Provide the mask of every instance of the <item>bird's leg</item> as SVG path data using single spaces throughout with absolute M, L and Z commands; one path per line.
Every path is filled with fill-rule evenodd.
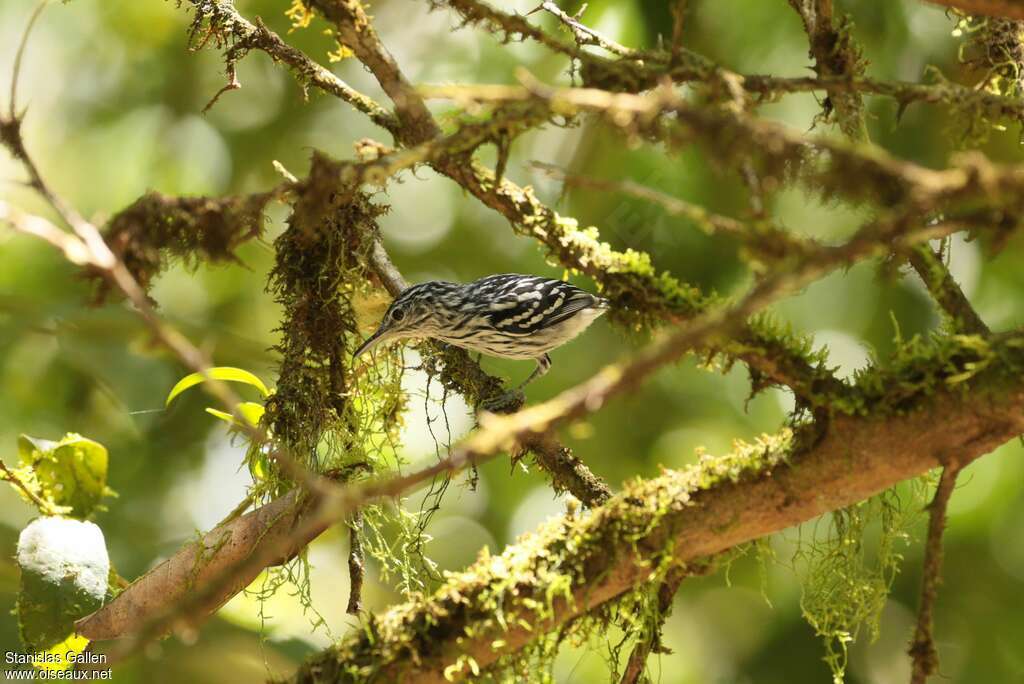
M 502 412 L 502 409 L 507 409 L 517 405 L 522 405 L 525 401 L 525 396 L 522 389 L 532 381 L 544 375 L 550 368 L 552 364 L 549 354 L 545 354 L 535 359 L 537 366 L 528 378 L 516 387 L 492 399 L 486 400 L 480 404 L 486 409 L 493 412 Z
M 521 391 L 524 387 L 532 381 L 546 374 L 553 364 L 548 354 L 545 354 L 535 359 L 537 366 L 530 376 L 516 387 L 516 391 Z

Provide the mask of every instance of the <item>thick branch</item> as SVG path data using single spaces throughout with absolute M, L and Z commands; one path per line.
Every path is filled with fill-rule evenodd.
M 199 539 L 186 545 L 173 556 L 134 582 L 113 601 L 97 612 L 80 620 L 76 625 L 77 632 L 93 641 L 119 638 L 147 624 L 159 625 L 159 632 L 151 636 L 161 636 L 168 629 L 193 630 L 196 625 L 184 615 L 168 624 L 153 622 L 153 616 L 174 614 L 180 602 L 193 595 L 196 587 L 205 587 L 210 580 L 238 567 L 252 552 L 257 543 L 275 545 L 281 549 L 275 562 L 279 564 L 289 559 L 327 527 L 302 528 L 297 522 L 309 513 L 308 503 L 302 501 L 296 490 L 247 514 L 219 526 Z M 204 613 L 211 613 L 252 582 L 262 570 L 262 566 L 233 572 L 231 582 L 224 585 L 221 591 L 202 596 L 201 606 L 196 609 Z M 147 635 L 141 634 L 136 636 L 141 642 Z
M 464 573 L 454 576 L 432 596 L 396 607 L 371 625 L 369 633 L 358 633 L 309 662 L 297 675 L 298 682 L 354 681 L 363 677 L 424 682 L 445 682 L 445 669 L 470 657 L 481 668 L 523 648 L 531 640 L 643 584 L 668 552 L 675 562 L 686 563 L 853 504 L 952 458 L 964 465 L 1024 431 L 1024 384 L 1020 379 L 1020 354 L 1009 347 L 998 349 L 1000 359 L 969 389 L 941 390 L 932 396 L 920 395 L 899 414 L 834 417 L 826 433 L 817 439 L 799 432 L 793 439 L 771 439 L 724 459 L 708 459 L 699 466 L 634 485 L 591 514 L 578 518 L 564 518 L 496 558 L 482 560 Z M 570 586 L 571 598 L 545 596 L 548 585 Z M 460 680 L 470 674 L 468 665 L 447 675 Z

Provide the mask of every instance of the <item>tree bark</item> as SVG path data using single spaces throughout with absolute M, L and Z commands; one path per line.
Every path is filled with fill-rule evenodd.
M 1009 349 L 1001 349 L 1002 361 L 993 364 L 970 390 L 952 384 L 953 375 L 939 385 L 952 387 L 903 405 L 896 414 L 834 417 L 822 436 L 797 433 L 789 447 L 747 451 L 752 462 L 712 459 L 703 465 L 636 484 L 584 517 L 567 517 L 493 559 L 486 558 L 449 581 L 431 597 L 395 607 L 370 626 L 313 659 L 300 670 L 295 681 L 305 683 L 345 681 L 375 676 L 380 681 L 447 682 L 470 675 L 469 657 L 479 669 L 494 664 L 499 657 L 520 651 L 534 639 L 651 580 L 652 570 L 671 552 L 673 563 L 688 563 L 864 500 L 900 482 L 951 462 L 963 466 L 1024 431 L 1024 384 L 1016 369 L 1020 362 L 1007 361 Z M 556 597 L 539 618 L 535 602 L 547 603 L 546 592 L 555 578 L 571 587 L 571 599 Z

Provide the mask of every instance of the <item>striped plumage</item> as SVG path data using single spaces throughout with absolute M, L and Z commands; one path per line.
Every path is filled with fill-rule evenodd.
M 535 360 L 539 366 L 520 387 L 547 371 L 551 364 L 547 353 L 576 337 L 609 307 L 607 301 L 563 281 L 528 275 L 500 274 L 485 277 L 465 285 L 443 281 L 431 281 L 409 287 L 398 296 L 387 310 L 378 329 L 356 352 L 356 357 L 384 340 L 408 338 L 433 338 L 467 349 L 498 357 Z

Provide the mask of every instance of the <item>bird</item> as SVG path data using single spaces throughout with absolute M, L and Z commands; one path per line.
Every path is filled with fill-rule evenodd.
M 385 342 L 409 338 L 432 338 L 462 348 L 496 357 L 535 361 L 537 366 L 531 375 L 513 390 L 498 398 L 498 403 L 520 393 L 525 386 L 546 373 L 552 364 L 549 352 L 574 339 L 609 309 L 609 301 L 561 280 L 537 276 L 507 273 L 487 276 L 466 284 L 438 280 L 425 282 L 408 287 L 395 298 L 386 311 L 377 330 L 355 350 L 354 359 Z

